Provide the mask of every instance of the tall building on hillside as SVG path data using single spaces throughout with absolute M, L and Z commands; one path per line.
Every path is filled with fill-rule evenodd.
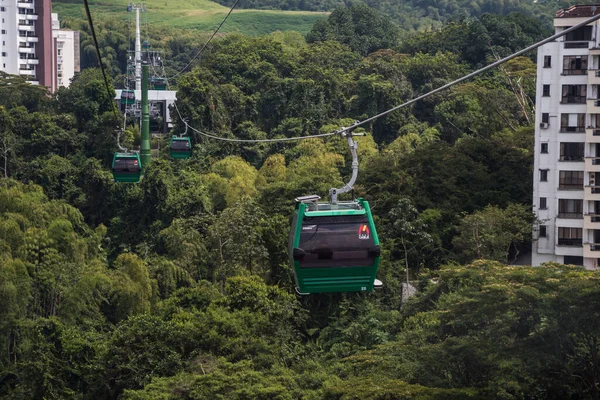
M 570 33 L 556 41 L 548 43 L 538 49 L 534 173 L 534 187 L 533 196 L 534 208 L 541 225 L 532 249 L 532 264 L 537 265 L 547 261 L 553 261 L 584 266 L 589 269 L 597 269 L 600 262 L 600 24 L 596 22 Z M 557 12 L 554 19 L 554 26 L 557 33 L 582 21 L 600 12 L 600 6 L 578 5 Z
M 58 14 L 52 13 L 53 29 L 53 38 L 54 42 L 53 47 L 54 51 L 53 60 L 53 88 L 57 88 L 62 86 L 67 87 L 70 85 L 70 80 L 74 77 L 75 73 L 80 71 L 80 45 L 79 32 L 68 29 L 60 29 Z
M 32 83 L 48 87 L 52 91 L 56 90 L 59 85 L 58 72 L 58 48 L 61 41 L 58 26 L 58 19 L 53 20 L 53 15 L 51 11 L 51 0 L 0 0 L 0 70 L 7 73 L 22 76 Z M 78 56 L 78 35 L 77 38 L 72 38 L 72 42 L 77 42 L 77 51 L 70 52 Z

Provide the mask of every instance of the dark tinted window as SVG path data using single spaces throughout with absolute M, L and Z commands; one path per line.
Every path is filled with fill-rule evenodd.
M 137 172 L 141 170 L 140 166 L 137 159 L 127 158 L 123 158 L 125 159 L 119 159 L 115 160 L 114 167 L 115 168 L 113 168 L 115 172 Z
M 302 225 L 299 247 L 306 253 L 300 260 L 300 267 L 337 267 L 368 266 L 372 265 L 377 254 L 371 230 L 366 216 L 305 218 Z
M 187 140 L 183 141 L 179 140 L 174 140 L 171 146 L 173 150 L 189 151 L 190 149 L 190 144 Z

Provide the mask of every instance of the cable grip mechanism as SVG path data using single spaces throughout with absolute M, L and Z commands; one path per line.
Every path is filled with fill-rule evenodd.
M 353 132 L 356 127 L 359 121 L 358 120 L 355 124 L 349 127 L 342 127 L 338 133 L 343 137 L 347 139 L 350 149 L 352 156 L 352 175 L 350 181 L 346 185 L 341 188 L 331 188 L 329 192 L 330 196 L 330 204 L 337 204 L 337 195 L 349 192 L 353 189 L 353 186 L 357 178 L 358 174 L 358 166 L 359 168 L 357 152 L 358 143 L 351 138 L 354 136 L 365 136 L 365 133 L 355 133 Z

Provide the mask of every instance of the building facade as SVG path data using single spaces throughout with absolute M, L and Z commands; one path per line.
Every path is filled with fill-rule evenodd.
M 584 266 L 589 269 L 597 269 L 600 261 L 600 25 L 596 22 L 568 34 L 539 48 L 537 62 L 536 112 L 533 189 L 534 209 L 540 224 L 532 250 L 532 265 L 550 261 Z M 560 32 L 600 12 L 600 6 L 571 6 L 570 8 L 557 11 L 554 21 L 555 33 Z
M 77 48 L 68 51 L 78 58 L 79 48 L 79 38 L 73 33 L 60 34 L 64 31 L 58 30 L 58 20 L 51 12 L 51 0 L 0 0 L 0 70 L 9 74 L 20 75 L 31 83 L 48 87 L 51 91 L 55 91 L 60 84 L 58 75 L 59 47 L 62 39 L 64 48 L 70 41 L 77 44 Z M 79 61 L 69 60 L 60 68 L 71 71 Z M 62 79 L 63 85 L 68 86 L 69 80 Z M 64 41 L 60 36 L 65 36 Z
M 79 32 L 67 29 L 60 29 L 58 14 L 52 14 L 53 26 L 54 53 L 53 68 L 53 88 L 64 87 L 68 87 L 72 78 L 74 77 L 75 73 L 80 71 L 80 45 Z

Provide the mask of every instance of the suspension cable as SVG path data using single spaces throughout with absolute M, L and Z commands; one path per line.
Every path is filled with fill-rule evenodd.
M 103 61 L 101 55 L 96 34 L 95 31 L 91 14 L 89 7 L 88 0 L 84 0 L 84 4 L 88 21 L 92 35 L 95 47 L 99 61 L 105 84 L 107 92 L 112 108 L 115 118 L 118 122 L 119 118 L 117 114 L 116 108 L 112 93 L 111 93 Z
M 553 35 L 495 62 L 444 85 L 431 91 L 362 121 L 358 121 L 354 124 L 350 126 L 331 133 L 306 136 L 287 138 L 261 139 L 237 139 L 225 138 L 203 132 L 189 125 L 190 129 L 206 137 L 224 141 L 250 143 L 292 141 L 320 137 L 325 137 L 344 133 L 398 110 L 446 89 L 507 62 L 525 53 L 563 36 L 573 31 L 600 19 L 600 13 L 587 19 L 582 22 Z M 188 125 L 182 116 L 175 101 L 175 108 L 181 120 Z M 167 86 L 170 91 L 169 81 L 166 79 Z
M 553 35 L 508 56 L 462 77 L 429 92 L 397 106 L 359 122 L 351 127 L 357 127 L 368 123 L 376 119 L 386 115 L 401 108 L 405 107 L 434 94 L 444 90 L 473 77 L 507 62 L 527 52 L 535 49 L 545 44 L 563 36 L 568 33 L 587 25 L 599 19 L 600 19 L 600 13 L 580 23 Z
M 169 78 L 174 78 L 183 73 L 192 63 L 205 49 L 212 40 L 216 35 L 222 26 L 228 18 L 240 0 L 236 0 L 225 17 L 221 22 L 205 44 L 203 46 L 192 58 L 186 66 L 181 70 Z

